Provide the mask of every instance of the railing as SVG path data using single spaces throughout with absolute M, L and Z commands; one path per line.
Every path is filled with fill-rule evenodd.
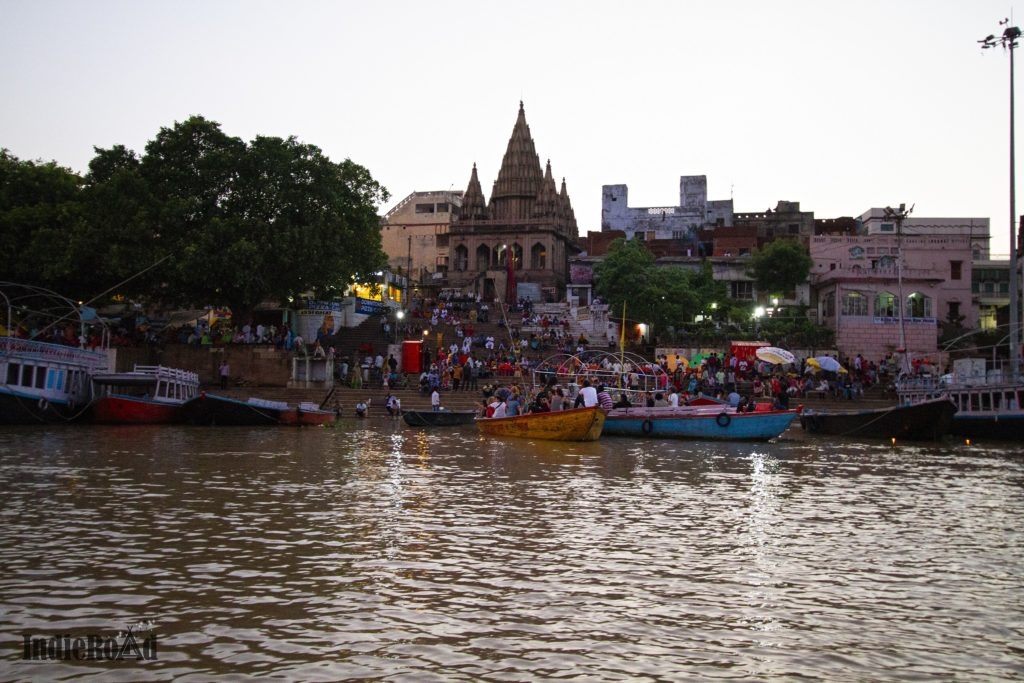
M 174 382 L 184 384 L 198 384 L 199 380 L 197 372 L 163 366 L 153 366 L 135 365 L 133 372 L 140 374 L 150 375 L 169 382 Z
M 51 360 L 92 366 L 96 368 L 107 365 L 107 357 L 105 353 L 85 350 L 76 347 L 11 337 L 1 337 L 0 342 L 0 351 L 6 354 L 21 353 L 32 353 Z

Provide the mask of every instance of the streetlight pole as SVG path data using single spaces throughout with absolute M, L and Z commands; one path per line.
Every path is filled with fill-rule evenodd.
M 1022 31 L 1017 27 L 1009 25 L 1009 19 L 1004 19 L 999 25 L 1005 27 L 1000 37 L 991 34 L 979 42 L 984 50 L 1000 45 L 1010 53 L 1010 96 L 1009 149 L 1010 251 L 1009 349 L 1012 377 L 1016 381 L 1020 372 L 1019 351 L 1019 328 L 1018 277 L 1015 192 L 1015 145 L 1014 122 L 1014 50 L 1017 46 Z

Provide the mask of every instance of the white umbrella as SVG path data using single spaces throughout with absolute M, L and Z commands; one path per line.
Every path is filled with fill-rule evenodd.
M 842 368 L 841 364 L 834 358 L 830 356 L 820 356 L 815 358 L 821 369 L 826 371 L 835 372 L 840 372 Z
M 769 346 L 757 348 L 755 352 L 756 356 L 761 360 L 771 364 L 782 365 L 794 363 L 796 359 L 792 353 L 782 348 Z

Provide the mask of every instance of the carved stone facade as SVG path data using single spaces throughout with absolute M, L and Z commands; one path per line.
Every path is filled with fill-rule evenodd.
M 460 215 L 453 218 L 450 228 L 448 282 L 449 287 L 479 295 L 485 300 L 514 298 L 517 285 L 524 291 L 538 292 L 542 300 L 558 301 L 564 299 L 569 272 L 569 256 L 577 251 L 578 227 L 563 178 L 560 190 L 555 187 L 550 161 L 542 170 L 521 102 L 519 113 L 489 200 L 485 199 L 474 163 L 467 189 L 463 196 Z M 513 256 L 511 269 L 507 269 L 509 253 Z

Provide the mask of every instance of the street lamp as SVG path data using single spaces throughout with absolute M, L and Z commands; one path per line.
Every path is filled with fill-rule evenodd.
M 398 339 L 398 329 L 405 315 L 403 310 L 399 310 L 396 312 L 396 316 L 395 335 L 394 340 L 397 345 Z
M 1019 376 L 1018 286 L 1017 241 L 1016 232 L 1015 183 L 1014 93 L 1014 64 L 1013 55 L 1022 31 L 1017 27 L 1008 25 L 1010 20 L 1006 19 L 998 23 L 1005 28 L 999 38 L 992 34 L 979 41 L 983 49 L 990 49 L 1000 45 L 1010 53 L 1010 98 L 1009 154 L 1010 246 L 1010 282 L 1009 340 L 1011 368 L 1013 380 Z

